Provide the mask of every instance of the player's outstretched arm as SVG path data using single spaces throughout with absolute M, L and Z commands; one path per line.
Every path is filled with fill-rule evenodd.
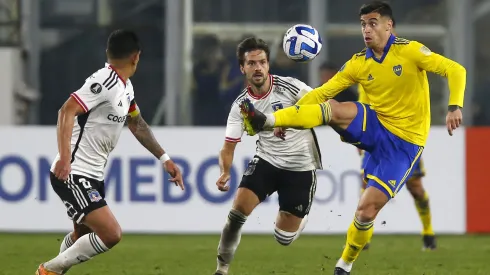
M 314 89 L 301 98 L 297 103 L 297 105 L 312 105 L 321 103 L 326 101 L 334 97 L 342 91 L 351 86 L 355 83 L 355 76 L 357 73 L 357 69 L 355 68 L 355 64 L 351 59 L 344 65 L 338 73 L 327 82 L 321 86 Z
M 57 178 L 61 180 L 67 180 L 69 175 L 71 171 L 71 141 L 74 124 L 75 117 L 86 112 L 73 96 L 66 101 L 60 109 L 58 113 L 57 128 L 57 132 L 58 150 L 60 157 L 59 161 L 55 165 L 54 173 Z
M 410 45 L 410 54 L 415 60 L 420 68 L 430 72 L 436 73 L 447 78 L 448 79 L 448 83 L 450 95 L 449 94 L 448 113 L 446 119 L 447 129 L 449 134 L 452 135 L 454 130 L 459 127 L 462 122 L 462 115 L 461 108 L 463 107 L 464 99 L 464 95 L 466 84 L 466 70 L 463 66 L 456 62 L 436 53 L 431 52 L 427 47 L 420 43 L 413 40 Z
M 184 191 L 184 185 L 181 173 L 179 169 L 168 156 L 158 142 L 154 136 L 152 131 L 150 127 L 143 118 L 136 107 L 130 114 L 128 117 L 127 123 L 128 127 L 133 134 L 140 143 L 142 145 L 151 153 L 157 158 L 161 160 L 163 164 L 165 169 L 172 177 L 170 180 L 180 187 Z

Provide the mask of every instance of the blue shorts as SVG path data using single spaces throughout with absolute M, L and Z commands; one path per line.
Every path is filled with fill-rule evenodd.
M 335 129 L 339 134 L 344 142 L 350 143 L 363 150 L 370 153 L 365 165 L 364 172 L 365 176 L 368 180 L 367 187 L 372 186 L 377 188 L 383 192 L 390 198 L 394 197 L 401 189 L 411 174 L 423 151 L 423 147 L 408 142 L 396 136 L 385 128 L 379 120 L 375 111 L 371 109 L 369 105 L 355 102 L 358 110 L 357 115 L 346 129 Z
M 412 178 L 420 178 L 425 176 L 425 168 L 424 166 L 422 157 L 421 156 L 414 165 L 410 174 L 407 181 L 408 181 Z M 365 171 L 368 161 L 370 157 L 370 153 L 366 151 L 363 151 L 361 158 L 361 173 L 363 177 L 363 181 L 364 179 Z

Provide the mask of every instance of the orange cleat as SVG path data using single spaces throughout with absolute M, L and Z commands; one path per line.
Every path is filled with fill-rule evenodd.
M 42 263 L 38 268 L 35 274 L 36 275 L 62 275 L 48 270 L 43 266 L 43 265 Z

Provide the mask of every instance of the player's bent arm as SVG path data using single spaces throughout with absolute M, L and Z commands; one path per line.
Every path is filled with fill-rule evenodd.
M 231 169 L 234 156 L 235 149 L 237 144 L 237 142 L 235 142 L 225 141 L 223 146 L 221 150 L 220 149 L 219 162 L 220 170 L 221 174 L 229 174 Z
M 154 136 L 152 131 L 150 127 L 146 122 L 138 111 L 133 111 L 128 115 L 127 123 L 128 127 L 132 133 L 143 147 L 144 147 L 157 158 L 160 159 L 165 153 L 164 149 L 160 145 Z
M 60 155 L 60 159 L 66 160 L 71 158 L 71 154 L 71 146 L 70 146 L 74 124 L 75 117 L 84 113 L 85 111 L 81 104 L 72 96 L 63 104 L 63 105 L 58 112 L 57 129 L 58 151 Z
M 298 101 L 297 105 L 303 105 L 318 104 L 323 102 L 334 97 L 342 91 L 349 87 L 355 83 L 355 75 L 357 74 L 354 62 L 353 63 L 354 56 L 353 59 L 349 60 L 341 69 L 337 74 L 328 81 L 321 86 L 314 89 L 310 92 L 306 94 Z
M 464 95 L 466 84 L 466 69 L 458 63 L 450 59 L 436 53 L 431 52 L 427 47 L 420 43 L 412 40 L 410 47 L 411 53 L 415 59 L 419 68 L 438 74 L 447 78 L 450 93 L 448 105 L 463 107 L 464 99 Z

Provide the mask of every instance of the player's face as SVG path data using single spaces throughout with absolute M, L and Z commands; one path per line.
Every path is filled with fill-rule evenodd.
M 253 50 L 255 51 L 246 52 L 244 58 L 245 56 L 244 64 L 240 67 L 242 74 L 244 74 L 249 84 L 257 87 L 261 87 L 266 82 L 269 72 L 269 64 L 266 53 L 262 50 Z
M 382 17 L 379 13 L 369 13 L 371 14 L 362 15 L 360 19 L 364 41 L 367 47 L 372 48 L 383 47 L 391 33 L 392 29 L 392 20 L 386 17 Z

